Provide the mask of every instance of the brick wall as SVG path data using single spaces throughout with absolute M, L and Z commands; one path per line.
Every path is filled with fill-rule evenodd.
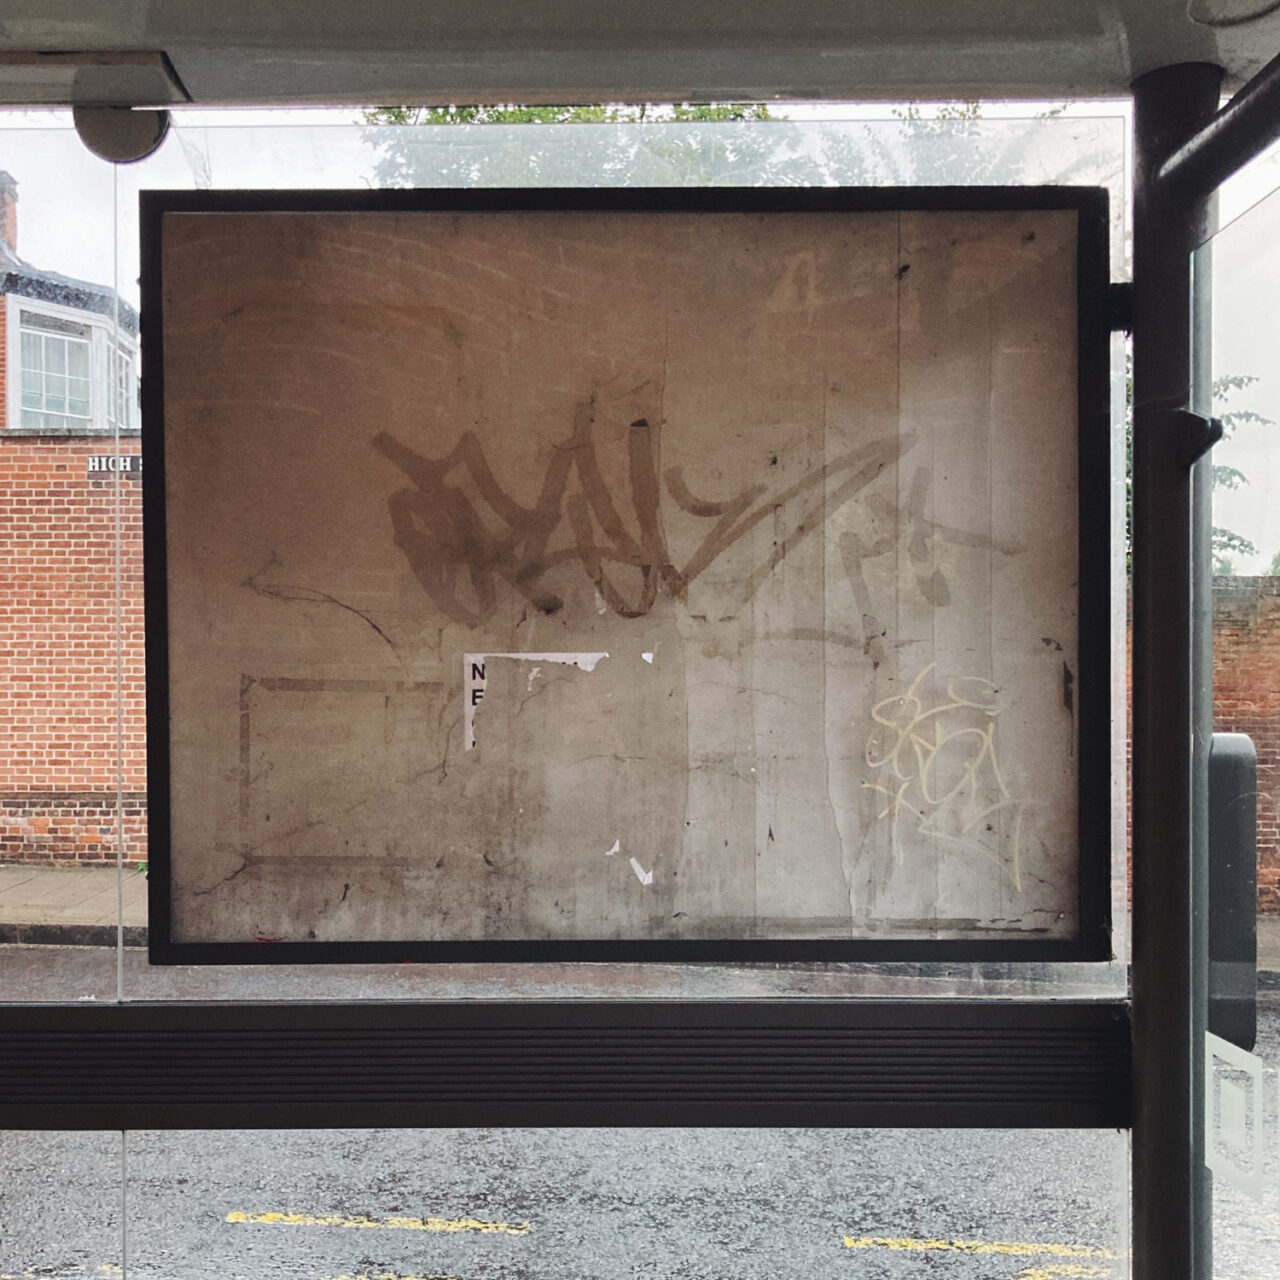
M 0 425 L 4 422 L 7 416 L 7 376 L 8 372 L 7 363 L 8 350 L 7 317 L 8 311 L 5 296 L 0 294 Z
M 1214 718 L 1216 730 L 1245 733 L 1253 739 L 1258 757 L 1258 805 L 1259 897 L 1262 910 L 1280 913 L 1280 577 L 1217 577 L 1214 590 Z
M 0 859 L 45 863 L 114 863 L 116 858 L 117 758 L 117 655 L 114 476 L 109 472 L 89 472 L 89 458 L 113 453 L 111 438 L 64 440 L 0 434 L 0 726 Z M 146 857 L 141 515 L 138 472 L 121 478 L 122 582 L 123 769 L 125 853 L 131 863 Z M 136 456 L 138 441 L 121 441 L 120 452 Z

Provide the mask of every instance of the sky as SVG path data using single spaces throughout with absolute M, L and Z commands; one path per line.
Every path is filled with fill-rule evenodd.
M 37 266 L 116 287 L 121 297 L 137 304 L 137 195 L 141 188 L 246 187 L 373 187 L 376 153 L 357 124 L 355 108 L 278 111 L 189 109 L 174 113 L 174 128 L 157 154 L 136 165 L 115 167 L 92 156 L 80 143 L 67 112 L 0 111 L 0 169 L 9 171 L 19 182 L 18 253 Z M 1215 461 L 1237 467 L 1248 479 L 1238 490 L 1215 494 L 1215 521 L 1254 541 L 1258 554 L 1233 556 L 1235 573 L 1266 572 L 1280 548 L 1280 378 L 1274 355 L 1280 312 L 1280 196 L 1265 200 L 1280 184 L 1280 143 L 1226 185 L 1220 194 L 1221 233 L 1215 249 L 1214 372 L 1256 379 L 1223 407 L 1248 410 L 1274 420 L 1275 426 L 1247 424 L 1215 451 Z M 1074 126 L 1076 139 L 1094 117 L 1102 138 L 1128 137 L 1126 102 L 1071 103 L 1062 114 L 1085 123 Z M 791 120 L 825 123 L 884 119 L 884 104 L 797 104 L 781 108 Z M 1063 109 L 1062 103 L 983 103 L 983 120 L 996 121 Z M 1043 123 L 1046 173 L 1052 175 L 1053 152 L 1073 130 Z M 1117 190 L 1131 164 L 1126 145 L 1116 176 Z M 1124 123 L 1112 134 L 1107 122 L 1118 116 Z

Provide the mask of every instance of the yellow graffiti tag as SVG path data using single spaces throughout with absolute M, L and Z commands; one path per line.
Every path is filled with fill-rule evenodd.
M 232 1211 L 226 1215 L 226 1222 L 234 1224 L 250 1224 L 403 1230 L 438 1232 L 474 1232 L 492 1234 L 525 1235 L 531 1230 L 530 1222 L 516 1223 L 497 1222 L 467 1217 L 451 1219 L 439 1218 L 390 1217 L 378 1219 L 365 1216 L 317 1215 L 283 1212 L 247 1213 L 243 1211 Z
M 1021 891 L 1021 826 L 1026 805 L 1011 795 L 998 759 L 995 723 L 1003 708 L 996 702 L 996 688 L 991 681 L 973 675 L 948 680 L 942 700 L 929 706 L 920 688 L 936 667 L 931 663 L 921 670 L 904 694 L 887 697 L 873 707 L 870 715 L 876 727 L 867 741 L 863 759 L 878 780 L 862 782 L 863 787 L 884 797 L 883 807 L 876 813 L 876 821 L 907 819 L 923 834 L 945 837 L 969 837 L 990 818 L 1007 813 L 1012 823 L 1010 873 L 1015 889 Z

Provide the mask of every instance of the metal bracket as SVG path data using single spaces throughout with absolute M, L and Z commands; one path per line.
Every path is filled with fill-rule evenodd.
M 1224 430 L 1220 419 L 1200 415 L 1185 409 L 1165 410 L 1161 416 L 1167 420 L 1169 428 L 1180 433 L 1182 437 L 1178 453 L 1179 461 L 1187 467 L 1192 466 L 1223 438 Z
M 73 111 L 74 125 L 81 140 L 92 153 L 112 163 L 133 163 L 146 158 L 155 152 L 166 138 L 170 125 L 170 112 L 166 109 L 147 109 L 108 105 L 104 106 L 74 106 Z
M 1132 309 L 1133 287 L 1131 282 L 1110 282 L 1107 287 L 1106 313 L 1109 332 L 1122 331 L 1126 333 L 1132 333 Z

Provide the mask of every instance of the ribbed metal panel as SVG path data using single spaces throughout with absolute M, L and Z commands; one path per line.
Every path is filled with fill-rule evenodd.
M 956 1002 L 814 1003 L 572 1003 L 521 1004 L 208 1005 L 7 1006 L 0 1048 L 0 1126 L 11 1128 L 190 1128 L 578 1125 L 1125 1127 L 1129 1121 L 1129 1026 L 1126 1008 L 1117 1004 L 998 1005 Z

